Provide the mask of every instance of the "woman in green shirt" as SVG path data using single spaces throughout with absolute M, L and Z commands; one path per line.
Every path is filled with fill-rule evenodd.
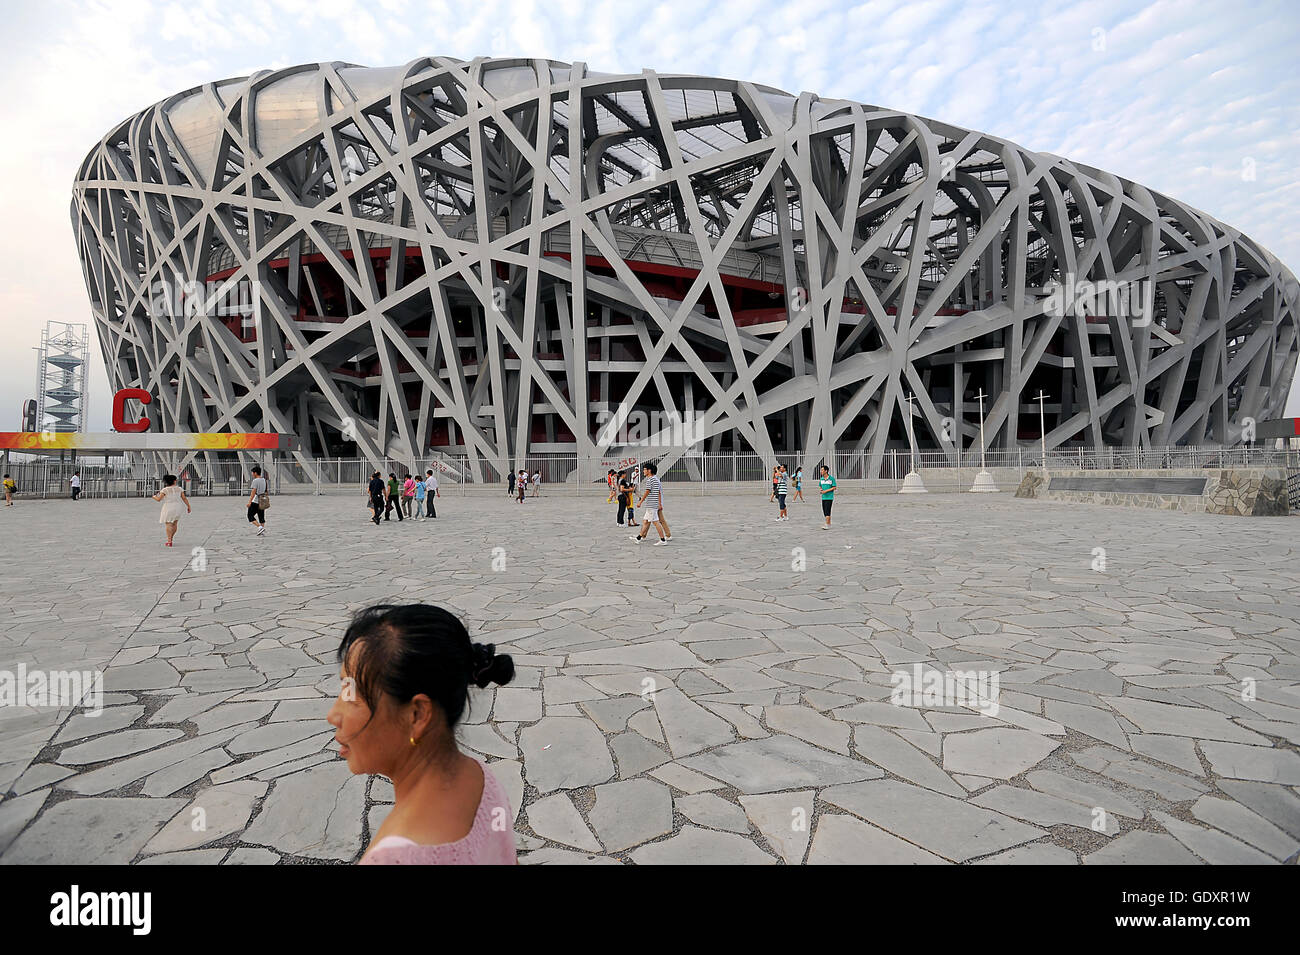
M 829 529 L 831 521 L 831 510 L 833 505 L 834 493 L 837 485 L 835 479 L 830 473 L 829 467 L 823 463 L 820 468 L 819 484 L 821 491 L 822 510 L 825 518 L 825 522 L 821 529 Z

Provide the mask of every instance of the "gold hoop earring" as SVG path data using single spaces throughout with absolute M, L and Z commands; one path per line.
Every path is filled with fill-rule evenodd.
M 416 741 L 414 737 L 410 737 L 410 743 L 413 747 L 414 746 L 416 745 Z

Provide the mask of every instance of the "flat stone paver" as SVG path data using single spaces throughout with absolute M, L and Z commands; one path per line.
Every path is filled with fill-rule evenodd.
M 325 718 L 339 685 L 335 650 L 351 613 L 374 602 L 430 601 L 457 612 L 477 639 L 515 657 L 517 679 L 506 688 L 473 689 L 458 739 L 496 775 L 510 799 L 521 862 L 544 864 L 640 863 L 1294 864 L 1300 854 L 1300 579 L 1296 519 L 1247 519 L 1015 500 L 1008 495 L 869 496 L 842 480 L 832 532 L 819 532 L 820 509 L 792 503 L 789 523 L 774 523 L 765 493 L 710 495 L 666 484 L 674 538 L 667 548 L 631 544 L 598 489 L 583 497 L 561 487 L 519 506 L 490 491 L 445 491 L 437 521 L 369 524 L 359 497 L 279 495 L 266 537 L 251 536 L 238 498 L 197 498 L 172 550 L 163 548 L 152 501 L 23 501 L 0 516 L 11 559 L 0 585 L 0 671 L 101 671 L 105 709 L 0 707 L 0 863 L 260 864 L 356 861 L 392 804 L 389 783 L 348 773 Z M 999 675 L 996 714 L 950 699 L 895 701 L 897 681 L 959 671 Z M 1106 571 L 1093 571 L 1094 548 L 1106 548 Z

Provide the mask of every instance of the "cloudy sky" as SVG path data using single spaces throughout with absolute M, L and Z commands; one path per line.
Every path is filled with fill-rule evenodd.
M 329 0 L 190 0 L 186 2 L 21 2 L 3 0 L 5 28 L 0 44 L 0 103 L 8 133 L 0 155 L 0 431 L 17 427 L 21 400 L 35 394 L 35 347 L 45 320 L 91 322 L 68 215 L 73 173 L 86 152 L 118 121 L 166 96 L 210 80 L 246 75 L 260 68 L 333 60 L 372 66 L 401 64 L 421 56 L 523 56 L 586 61 L 593 70 L 679 72 L 718 75 L 905 110 L 997 135 L 1102 168 L 1182 199 L 1251 235 L 1300 273 L 1300 179 L 1294 158 L 1300 155 L 1300 6 L 1292 2 L 1160 0 L 1009 3 L 1004 0 L 732 2 L 583 3 L 572 0 L 477 0 L 471 3 Z M 91 430 L 109 430 L 109 391 L 96 344 L 91 393 Z M 1300 388 L 1293 387 L 1289 414 L 1300 413 Z

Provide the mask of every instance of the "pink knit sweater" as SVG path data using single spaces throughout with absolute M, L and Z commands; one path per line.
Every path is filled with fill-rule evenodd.
M 517 861 L 512 814 L 508 799 L 495 777 L 485 764 L 477 760 L 483 770 L 484 788 L 472 828 L 466 836 L 456 842 L 423 846 L 401 836 L 386 836 L 369 849 L 360 861 L 359 865 L 514 865 Z

